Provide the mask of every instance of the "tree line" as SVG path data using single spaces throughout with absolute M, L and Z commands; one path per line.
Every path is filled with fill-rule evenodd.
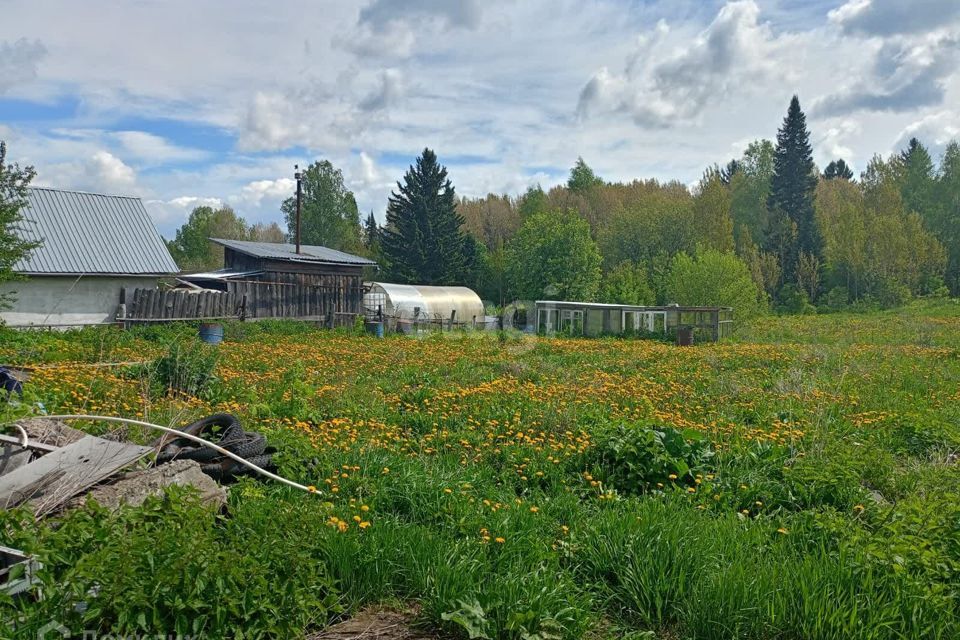
M 340 170 L 324 159 L 304 170 L 301 241 L 373 257 L 382 268 L 370 277 L 404 283 L 469 286 L 497 306 L 519 299 L 561 299 L 640 304 L 722 304 L 737 307 L 740 318 L 772 307 L 789 311 L 896 306 L 916 296 L 960 295 L 960 145 L 951 141 L 938 164 L 917 138 L 889 157 L 874 156 L 859 176 L 839 157 L 819 171 L 813 160 L 810 134 L 798 98 L 794 95 L 774 140 L 752 141 L 740 157 L 708 168 L 692 189 L 678 181 L 639 180 L 611 183 L 600 178 L 580 157 L 564 183 L 544 191 L 538 184 L 519 196 L 489 194 L 481 198 L 459 198 L 445 168 L 432 150 L 425 148 L 389 196 L 385 224 L 379 225 L 372 211 L 363 218 Z M 205 270 L 222 266 L 222 249 L 208 242 L 209 237 L 285 242 L 294 235 L 296 203 L 293 194 L 281 206 L 286 230 L 275 223 L 250 225 L 230 208 L 197 207 L 168 246 L 183 270 Z M 0 210 L 0 230 L 9 236 L 32 172 L 0 163 L 9 191 Z M 10 243 L 9 256 L 0 251 L 0 267 L 6 268 L 28 248 Z
M 490 194 L 481 198 L 459 198 L 445 168 L 432 150 L 426 148 L 397 184 L 388 201 L 385 225 L 378 224 L 372 212 L 363 218 L 341 172 L 326 160 L 314 163 L 304 171 L 302 241 L 373 257 L 382 266 L 376 278 L 404 283 L 467 285 L 498 306 L 517 299 L 559 299 L 641 304 L 723 304 L 737 307 L 741 317 L 773 307 L 790 311 L 900 305 L 915 296 L 960 294 L 960 145 L 950 142 L 938 166 L 918 139 L 886 159 L 875 155 L 858 178 L 843 158 L 834 159 L 821 172 L 813 161 L 809 130 L 797 96 L 793 97 L 775 140 L 752 141 L 739 158 L 707 168 L 693 189 L 678 181 L 636 180 L 627 183 L 603 181 L 580 157 L 564 183 L 547 190 L 535 185 L 519 196 Z M 218 259 L 201 248 L 203 236 L 246 237 L 242 225 L 223 212 L 197 209 L 170 245 L 175 257 L 206 254 L 204 267 Z M 282 204 L 289 238 L 294 234 L 295 197 Z

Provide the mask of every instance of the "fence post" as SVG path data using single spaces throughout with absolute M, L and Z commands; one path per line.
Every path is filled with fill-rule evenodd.
M 452 331 L 456 315 L 456 310 L 452 310 L 451 313 L 449 320 L 448 327 L 448 331 Z

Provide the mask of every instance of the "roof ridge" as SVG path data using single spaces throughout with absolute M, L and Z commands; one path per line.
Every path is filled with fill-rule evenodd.
M 126 195 L 120 194 L 112 194 L 100 193 L 75 189 L 68 189 L 40 186 L 29 186 L 28 189 L 33 190 L 39 190 L 63 193 L 69 193 L 104 197 L 142 200 L 141 196 Z

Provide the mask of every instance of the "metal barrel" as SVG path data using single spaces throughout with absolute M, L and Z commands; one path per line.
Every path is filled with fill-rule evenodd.
M 384 338 L 384 325 L 383 321 L 373 320 L 368 320 L 364 323 L 366 332 L 378 338 Z
M 223 341 L 224 333 L 223 325 L 217 323 L 200 323 L 199 336 L 202 341 L 209 344 L 219 344 Z

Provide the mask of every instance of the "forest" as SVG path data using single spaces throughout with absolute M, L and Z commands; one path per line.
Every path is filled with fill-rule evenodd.
M 554 298 L 623 303 L 721 304 L 735 306 L 743 317 L 770 310 L 799 313 L 896 307 L 915 297 L 941 297 L 960 293 L 960 145 L 951 141 L 937 160 L 920 139 L 911 139 L 906 147 L 886 157 L 876 154 L 858 176 L 841 157 L 817 168 L 804 113 L 795 95 L 774 140 L 762 139 L 749 143 L 741 157 L 707 168 L 693 187 L 676 180 L 636 179 L 629 183 L 605 181 L 580 157 L 564 183 L 545 190 L 537 184 L 522 194 L 492 194 L 479 198 L 458 197 L 446 169 L 432 150 L 426 149 L 397 184 L 389 200 L 385 224 L 379 224 L 372 212 L 363 219 L 341 172 L 328 161 L 317 161 L 304 172 L 303 241 L 375 257 L 381 266 L 376 279 L 425 284 L 466 284 L 496 307 L 518 299 Z M 240 238 L 283 237 L 279 226 L 251 228 L 231 210 L 198 209 L 169 245 L 182 267 L 201 268 L 220 264 L 201 239 L 209 235 Z M 294 198 L 282 204 L 288 234 L 293 232 Z

